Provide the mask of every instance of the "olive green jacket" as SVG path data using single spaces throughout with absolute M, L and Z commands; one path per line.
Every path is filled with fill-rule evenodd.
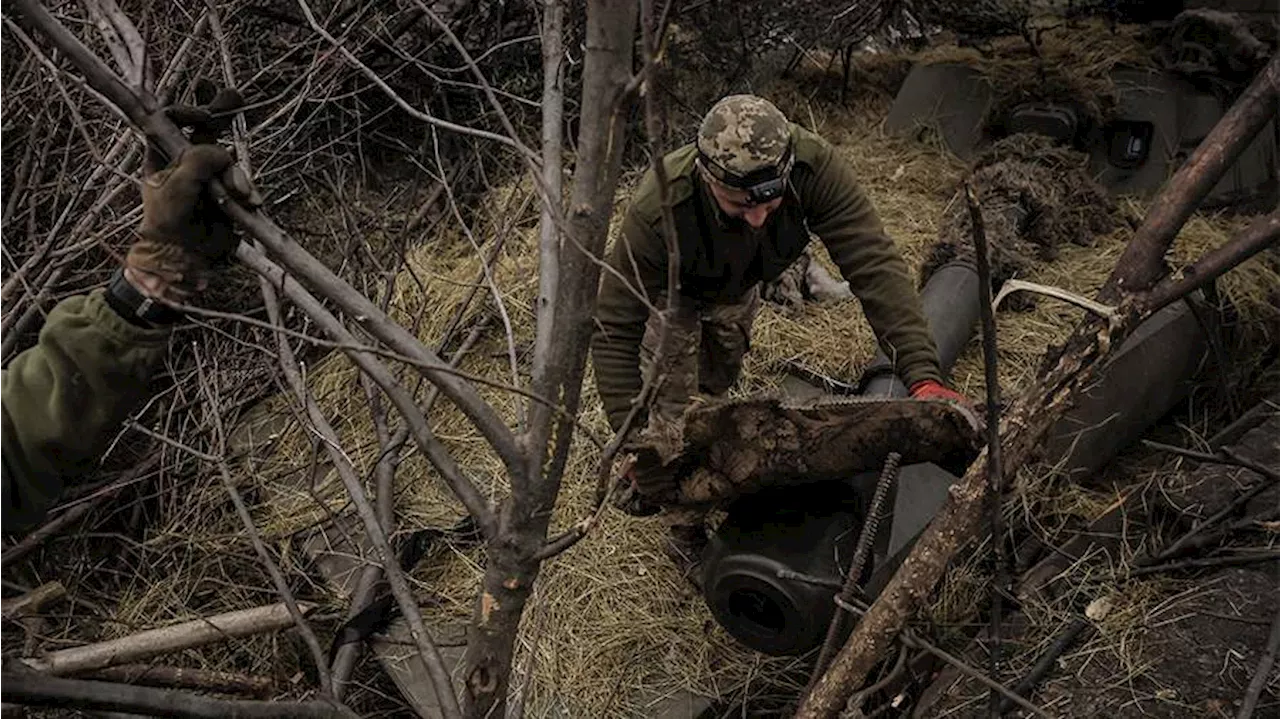
M 886 233 L 872 205 L 859 186 L 849 165 L 819 136 L 793 124 L 796 158 L 783 204 L 771 214 L 764 232 L 747 232 L 743 223 L 725 218 L 695 170 L 696 147 L 690 144 L 665 156 L 664 164 L 669 181 L 680 257 L 680 293 L 686 300 L 732 304 L 758 283 L 776 278 L 804 252 L 811 232 L 819 237 L 862 305 L 867 318 L 887 356 L 894 359 L 896 372 L 908 386 L 926 379 L 942 381 L 937 353 L 923 313 L 920 299 L 901 254 Z M 613 246 L 599 292 L 592 352 L 598 390 L 611 424 L 617 430 L 642 386 L 639 357 L 648 309 L 630 286 L 637 277 L 649 299 L 666 292 L 668 256 L 663 234 L 658 186 L 651 170 L 642 180 L 623 219 L 621 235 Z
M 127 322 L 106 303 L 102 289 L 88 295 L 67 298 L 54 307 L 41 331 L 37 345 L 17 355 L 3 373 L 2 413 L 3 529 L 7 532 L 19 531 L 37 523 L 63 490 L 64 484 L 91 469 L 120 424 L 146 399 L 149 382 L 166 351 L 170 329 L 146 329 Z

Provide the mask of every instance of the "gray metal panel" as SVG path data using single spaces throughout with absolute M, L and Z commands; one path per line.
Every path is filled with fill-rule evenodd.
M 885 121 L 885 131 L 895 134 L 908 135 L 917 133 L 921 127 L 935 126 L 943 141 L 950 150 L 963 159 L 972 159 L 979 144 L 983 138 L 983 125 L 992 101 L 993 92 L 989 82 L 979 71 L 967 65 L 956 63 L 916 64 L 908 75 L 898 93 Z
M 886 555 L 892 557 L 919 535 L 941 507 L 946 498 L 948 489 L 958 478 L 933 464 L 916 464 L 904 467 L 900 470 L 892 517 L 892 526 Z
M 1207 352 L 1205 333 L 1187 303 L 1181 302 L 1162 310 L 1138 327 L 1103 370 L 1100 378 L 1078 400 L 1075 407 L 1051 430 L 1046 447 L 1046 456 L 1077 478 L 1095 473 L 1128 445 L 1136 441 L 1151 426 L 1186 396 Z
M 1118 99 L 1114 118 L 1120 120 L 1152 123 L 1154 130 L 1149 157 L 1143 164 L 1133 169 L 1118 168 L 1108 162 L 1108 149 L 1105 141 L 1096 142 L 1091 149 L 1091 165 L 1101 184 L 1116 194 L 1150 194 L 1158 190 L 1171 175 L 1178 161 L 1181 148 L 1178 130 L 1179 118 L 1179 95 L 1185 88 L 1172 77 L 1156 71 L 1120 70 L 1113 73 L 1112 77 L 1116 85 Z

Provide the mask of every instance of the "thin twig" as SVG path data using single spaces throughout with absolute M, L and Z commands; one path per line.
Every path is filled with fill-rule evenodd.
M 1280 473 L 1252 460 L 1240 456 L 1229 448 L 1222 448 L 1211 454 L 1146 440 L 1142 440 L 1145 446 L 1198 461 L 1239 467 L 1250 470 L 1262 475 L 1264 479 L 1251 487 L 1212 515 L 1196 523 L 1183 535 L 1156 553 L 1135 559 L 1134 565 L 1139 567 L 1150 566 L 1182 553 L 1204 530 L 1215 525 L 1233 514 L 1257 496 L 1280 481 Z
M 947 652 L 926 639 L 908 626 L 899 635 L 901 642 L 908 647 L 929 652 L 963 672 L 999 694 L 1008 698 L 1021 708 L 1045 719 L 1052 719 L 1049 714 L 1017 694 L 1007 687 L 973 667 L 963 660 Z M 861 617 L 866 611 L 866 606 L 856 601 L 847 602 L 838 597 L 834 598 L 838 608 Z
M 1002 514 L 1003 480 L 1000 440 L 1000 394 L 996 329 L 992 296 L 992 276 L 984 219 L 972 183 L 965 181 L 964 190 L 971 225 L 979 286 L 980 310 L 986 395 L 988 510 L 993 546 L 994 577 L 990 587 L 991 613 L 989 635 L 990 639 L 989 670 L 993 678 L 998 680 L 1001 674 L 1001 626 L 1003 611 L 1003 596 L 1008 590 L 1009 581 Z M 989 695 L 989 715 L 996 719 L 1000 716 L 1000 698 L 994 688 Z
M 159 461 L 160 452 L 152 452 L 138 464 L 126 471 L 122 477 L 91 497 L 79 500 L 61 513 L 24 537 L 18 543 L 6 550 L 0 557 L 0 567 L 6 567 L 22 558 L 41 545 L 48 539 L 78 521 L 99 505 L 125 487 L 131 485 L 140 477 L 151 471 Z
M 414 118 L 440 128 L 497 142 L 511 148 L 521 155 L 533 152 L 516 139 L 491 132 L 468 127 L 447 121 L 413 107 L 393 89 L 374 71 L 365 64 L 340 41 L 325 30 L 316 19 L 310 7 L 305 0 L 296 0 L 312 29 L 338 50 L 348 62 L 358 69 L 386 94 L 393 102 Z
M 1090 621 L 1077 616 L 1067 627 L 1037 659 L 1035 664 L 1029 671 L 1012 689 L 1017 695 L 1030 696 L 1039 682 L 1056 666 L 1058 658 L 1075 643 L 1082 633 L 1093 626 Z M 1006 712 L 1013 706 L 1013 702 L 1006 697 L 1000 701 L 999 712 Z
M 308 648 L 315 663 L 322 693 L 332 696 L 332 682 L 326 657 L 314 630 L 306 619 L 299 604 L 282 572 L 268 550 L 244 501 L 237 489 L 226 460 L 226 436 L 221 416 L 221 407 L 205 372 L 199 349 L 193 347 L 200 386 L 206 398 L 206 416 L 211 420 L 219 453 L 215 462 L 224 488 L 229 496 L 247 535 Z
M 1269 682 L 1272 666 L 1280 649 L 1280 610 L 1278 610 L 1275 618 L 1272 623 L 1266 649 L 1260 658 L 1236 719 L 1251 719 L 1263 690 Z

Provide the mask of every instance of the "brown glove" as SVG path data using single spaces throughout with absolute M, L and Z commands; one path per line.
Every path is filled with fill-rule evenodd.
M 126 267 L 146 285 L 164 288 L 160 292 L 167 299 L 180 302 L 206 286 L 205 272 L 211 264 L 227 257 L 235 248 L 237 242 L 231 222 L 209 189 L 209 182 L 217 177 L 234 198 L 245 204 L 256 207 L 262 203 L 262 198 L 242 170 L 234 165 L 229 151 L 213 144 L 195 144 L 185 150 L 169 168 L 157 171 L 158 158 L 154 152 L 148 152 L 147 173 L 142 190 L 144 217 L 139 229 L 140 239 L 133 244 L 126 258 Z M 168 107 L 167 114 L 181 125 L 193 127 L 192 139 L 212 143 L 229 122 L 227 113 L 243 103 L 233 91 L 220 94 L 206 107 Z

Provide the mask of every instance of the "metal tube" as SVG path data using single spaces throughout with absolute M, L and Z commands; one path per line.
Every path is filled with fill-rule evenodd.
M 979 316 L 980 305 L 978 276 L 974 268 L 964 263 L 952 263 L 939 268 L 927 281 L 921 293 L 924 312 L 938 351 L 940 367 L 944 375 L 948 373 L 972 336 Z M 892 363 L 882 350 L 874 358 L 863 375 L 864 397 L 906 397 L 909 392 L 901 380 L 892 373 Z

